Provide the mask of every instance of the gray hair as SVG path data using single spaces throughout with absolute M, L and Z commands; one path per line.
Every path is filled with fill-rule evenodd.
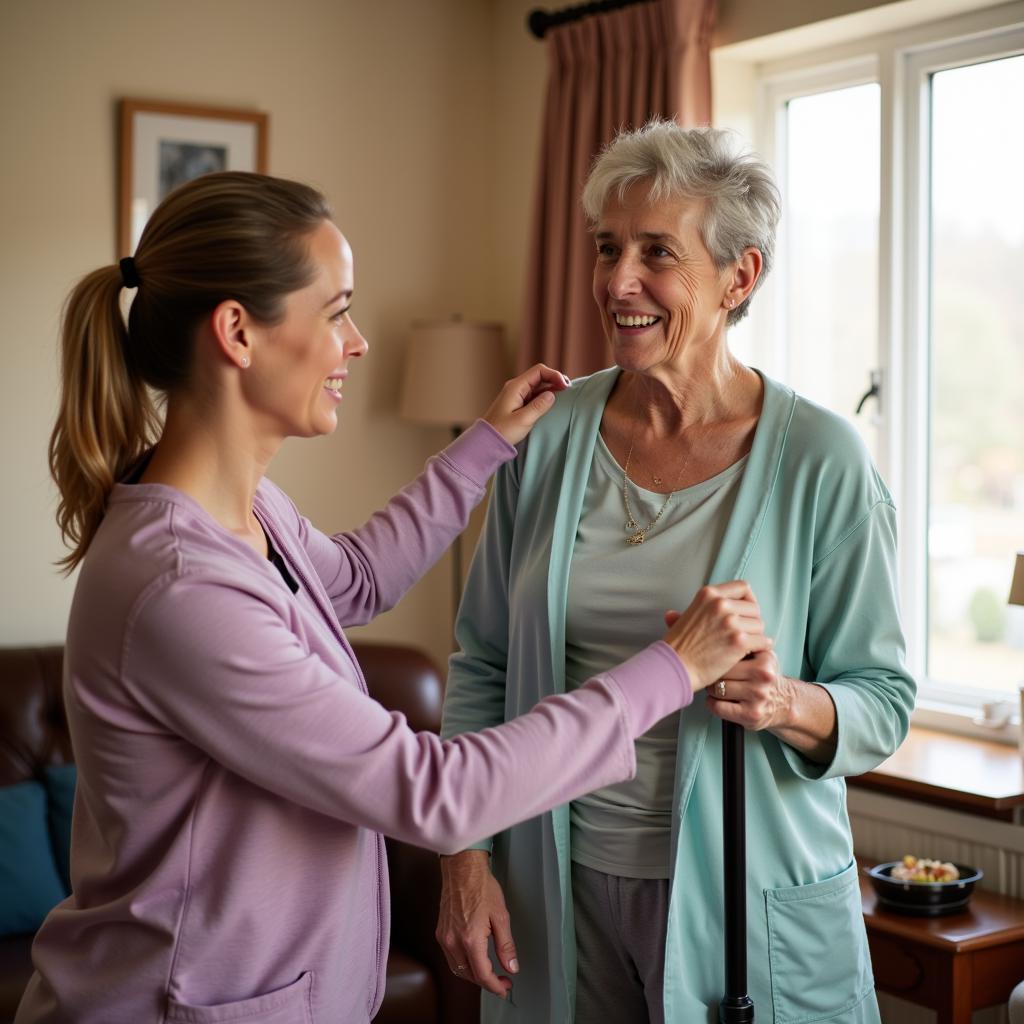
M 595 225 L 613 192 L 621 202 L 631 184 L 642 180 L 650 182 L 649 199 L 656 202 L 670 198 L 706 200 L 706 210 L 699 226 L 702 239 L 719 271 L 738 258 L 746 247 L 759 249 L 764 267 L 750 295 L 727 315 L 727 323 L 731 326 L 746 316 L 751 298 L 773 265 L 775 233 L 781 211 L 781 198 L 770 167 L 760 157 L 746 149 L 737 134 L 715 128 L 682 128 L 676 122 L 655 118 L 638 130 L 621 132 L 596 158 L 583 189 L 582 204 L 590 223 Z

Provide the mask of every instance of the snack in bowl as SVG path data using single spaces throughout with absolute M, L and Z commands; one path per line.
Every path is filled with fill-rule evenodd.
M 866 871 L 877 894 L 880 907 L 894 912 L 926 916 L 935 916 L 957 912 L 966 908 L 975 884 L 982 876 L 982 872 L 970 866 L 907 855 L 901 860 L 876 865 Z
M 945 882 L 954 881 L 960 879 L 960 873 L 956 865 L 949 862 L 942 862 L 926 858 L 919 858 L 909 854 L 903 857 L 901 862 L 893 866 L 889 877 L 905 881 L 918 882 Z

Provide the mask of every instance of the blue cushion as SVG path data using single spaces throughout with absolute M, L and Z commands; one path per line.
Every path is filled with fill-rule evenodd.
M 49 765 L 44 772 L 44 780 L 48 797 L 48 822 L 55 860 L 67 895 L 71 890 L 69 861 L 70 853 L 72 815 L 77 777 L 77 770 L 75 764 Z
M 34 933 L 50 909 L 63 899 L 65 894 L 56 865 L 48 831 L 46 791 L 42 783 L 31 781 L 0 788 L 0 935 Z

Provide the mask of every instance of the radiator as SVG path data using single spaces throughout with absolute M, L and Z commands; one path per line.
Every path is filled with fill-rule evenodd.
M 857 855 L 875 863 L 894 860 L 906 853 L 973 865 L 985 872 L 980 888 L 1024 899 L 1024 827 L 885 796 L 874 792 L 849 787 L 848 806 Z M 880 992 L 879 1003 L 884 1024 L 934 1024 L 936 1014 Z M 973 1024 L 1009 1024 L 1006 1008 L 994 1007 L 974 1014 Z M 1022 962 L 1021 977 L 1024 981 L 1024 966 Z

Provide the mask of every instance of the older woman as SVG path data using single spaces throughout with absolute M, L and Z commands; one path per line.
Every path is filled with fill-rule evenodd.
M 616 366 L 573 384 L 499 475 L 461 612 L 446 699 L 444 735 L 479 729 L 519 714 L 547 695 L 566 691 L 657 637 L 663 608 L 683 604 L 707 581 L 742 576 L 750 582 L 775 649 L 735 663 L 697 712 L 667 716 L 637 741 L 638 774 L 497 835 L 491 843 L 442 860 L 445 888 L 437 933 L 452 962 L 470 963 L 477 984 L 512 1001 L 483 998 L 486 1021 L 705 1023 L 724 992 L 720 718 L 750 729 L 747 746 L 749 988 L 761 1022 L 878 1020 L 842 777 L 869 770 L 894 751 L 905 734 L 916 687 L 906 671 L 897 603 L 894 510 L 891 497 L 853 428 L 739 361 L 729 351 L 726 330 L 743 316 L 771 261 L 780 201 L 768 167 L 721 132 L 657 122 L 617 138 L 596 161 L 582 196 L 595 238 L 594 294 Z M 516 977 L 498 976 L 485 953 L 489 935 L 503 969 Z

